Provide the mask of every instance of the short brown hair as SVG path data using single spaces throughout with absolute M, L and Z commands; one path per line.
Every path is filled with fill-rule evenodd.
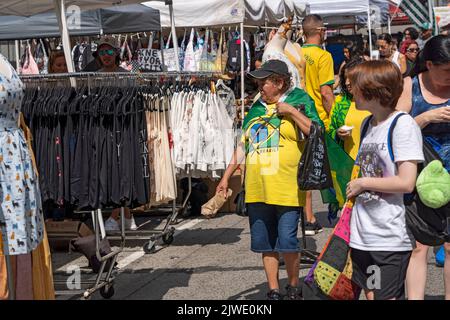
M 324 23 L 322 18 L 320 15 L 314 14 L 310 14 L 305 17 L 302 22 L 302 26 L 304 34 L 306 37 L 310 37 L 320 33 L 320 28 L 324 28 Z
M 363 96 L 365 100 L 378 100 L 380 104 L 394 110 L 403 90 L 403 77 L 398 67 L 390 61 L 384 60 L 376 60 L 374 61 L 368 61 L 358 65 L 349 71 L 348 77 L 355 93 Z

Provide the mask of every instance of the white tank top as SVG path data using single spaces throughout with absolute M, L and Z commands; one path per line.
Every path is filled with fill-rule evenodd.
M 400 60 L 399 62 L 400 53 L 399 51 L 395 51 L 393 56 L 392 61 L 395 65 L 397 65 L 399 69 L 401 69 Z

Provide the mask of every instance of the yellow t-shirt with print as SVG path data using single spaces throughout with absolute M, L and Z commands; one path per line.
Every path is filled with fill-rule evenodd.
M 321 87 L 325 85 L 334 85 L 334 63 L 331 54 L 317 45 L 307 44 L 302 47 L 306 62 L 306 91 L 314 101 L 317 110 L 321 119 L 324 123 L 326 129 L 328 129 L 329 123 L 329 116 L 323 105 L 321 92 L 320 91 Z
M 267 111 L 265 115 L 259 116 L 252 119 L 243 133 L 242 139 L 246 146 L 246 160 L 245 199 L 246 203 L 255 203 L 260 202 L 268 204 L 286 206 L 304 206 L 305 202 L 305 193 L 298 188 L 297 181 L 298 164 L 300 160 L 303 148 L 303 143 L 300 139 L 295 122 L 289 117 L 280 118 L 274 115 L 275 104 L 267 105 Z

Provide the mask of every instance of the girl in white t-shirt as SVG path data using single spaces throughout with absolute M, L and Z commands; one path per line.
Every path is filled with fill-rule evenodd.
M 372 112 L 366 132 L 361 142 L 357 162 L 361 167 L 361 178 L 351 181 L 347 187 L 347 198 L 357 197 L 351 219 L 350 247 L 354 268 L 353 280 L 365 290 L 368 299 L 403 299 L 405 292 L 404 282 L 412 248 L 412 239 L 406 226 L 403 195 L 414 190 L 417 174 L 417 163 L 423 161 L 422 138 L 420 130 L 413 118 L 405 114 L 398 117 L 400 113 L 394 109 L 402 92 L 402 76 L 398 68 L 389 61 L 369 61 L 355 67 L 349 74 L 357 109 Z M 392 147 L 388 147 L 388 132 L 396 117 L 398 118 L 392 133 Z M 393 151 L 393 162 L 388 149 Z

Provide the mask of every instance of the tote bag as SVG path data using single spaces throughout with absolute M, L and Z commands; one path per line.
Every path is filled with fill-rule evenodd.
M 149 44 L 147 49 L 142 49 L 138 50 L 138 59 L 139 67 L 140 71 L 145 72 L 161 72 L 163 68 L 162 63 L 161 54 L 161 50 L 155 49 L 152 48 L 153 40 L 153 31 L 150 36 Z
M 214 36 L 212 31 L 207 30 L 206 33 L 205 40 L 205 44 L 202 50 L 199 67 L 199 71 L 207 72 L 211 72 L 215 71 L 215 59 L 217 54 L 215 48 Z M 210 42 L 210 52 L 208 49 L 208 45 Z
M 177 61 L 175 61 L 179 58 L 177 57 L 176 56 L 175 48 L 169 48 L 170 43 L 172 38 L 172 31 L 169 35 L 167 42 L 163 51 L 164 63 L 166 72 L 167 71 L 177 71 Z
M 224 33 L 222 28 L 220 35 L 219 41 L 219 45 L 217 51 L 215 62 L 215 66 L 214 71 L 223 74 L 225 73 L 225 67 L 228 59 L 228 55 L 226 50 L 224 50 L 224 47 L 226 47 L 226 43 L 224 43 Z
M 21 70 L 21 74 L 28 75 L 34 75 L 39 74 L 39 69 L 35 60 L 34 59 L 33 55 L 31 54 L 31 50 L 30 45 L 27 45 L 25 56 L 25 61 Z
M 353 268 L 350 252 L 351 249 L 349 245 L 350 237 L 350 224 L 352 211 L 354 204 L 354 199 L 348 199 L 343 208 L 341 216 L 338 222 L 321 253 L 309 272 L 305 280 L 308 285 L 320 290 L 321 293 L 328 298 L 335 300 L 357 300 L 361 292 L 361 288 L 352 280 Z M 360 167 L 355 165 L 352 172 L 352 179 L 358 178 Z
M 199 60 L 198 49 L 196 52 L 194 49 L 194 28 L 192 28 L 188 44 L 186 48 L 184 59 L 184 71 L 190 72 L 194 72 L 198 71 L 198 64 Z

